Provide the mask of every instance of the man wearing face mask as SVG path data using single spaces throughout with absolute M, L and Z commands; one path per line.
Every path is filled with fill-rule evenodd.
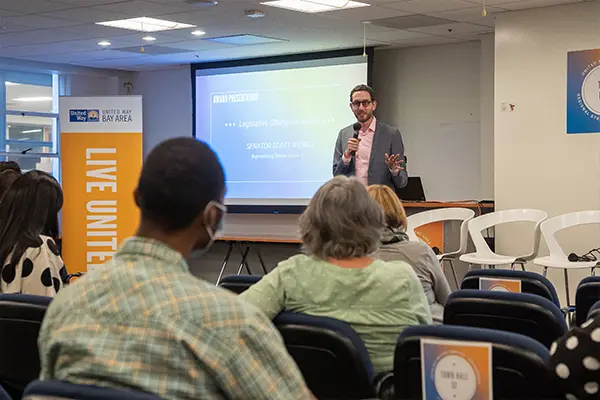
M 265 316 L 233 295 L 191 275 L 186 260 L 193 251 L 206 251 L 212 243 L 226 210 L 223 202 L 225 191 L 224 171 L 216 155 L 207 145 L 192 138 L 176 138 L 164 142 L 154 149 L 145 161 L 134 196 L 141 213 L 141 223 L 135 236 L 126 240 L 110 261 L 61 291 L 48 308 L 39 337 L 42 381 L 50 379 L 147 392 L 165 399 L 306 399 L 312 397 L 277 331 Z
M 371 87 L 362 84 L 353 88 L 350 94 L 350 107 L 357 120 L 354 124 L 343 129 L 339 132 L 334 151 L 333 164 L 333 175 L 355 176 L 359 180 L 366 185 L 382 184 L 397 189 L 405 187 L 408 181 L 403 141 L 399 130 L 377 120 L 374 114 L 377 107 L 375 92 Z

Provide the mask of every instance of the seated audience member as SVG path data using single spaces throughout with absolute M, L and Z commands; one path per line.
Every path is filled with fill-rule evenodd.
M 21 170 L 20 165 L 13 161 L 4 161 L 0 163 L 0 200 L 8 188 L 21 174 Z
M 358 179 L 337 176 L 321 187 L 312 199 L 299 221 L 305 255 L 297 255 L 279 263 L 277 267 L 239 296 L 244 300 L 259 307 L 271 319 L 284 310 L 335 318 L 349 323 L 362 338 L 377 372 L 392 370 L 395 344 L 398 336 L 406 326 L 431 323 L 430 311 L 422 288 L 412 268 L 402 261 L 386 262 L 371 257 L 378 247 L 384 222 L 383 212 L 379 206 L 368 194 L 365 186 Z
M 22 172 L 20 167 L 18 163 L 14 161 L 3 161 L 1 162 L 0 163 L 0 172 L 4 172 L 6 170 L 16 171 L 20 176 Z
M 550 365 L 551 371 L 560 390 L 567 400 L 586 400 L 599 399 L 600 393 L 600 316 L 589 320 L 579 327 L 575 327 L 553 344 L 550 349 L 551 360 Z
M 435 254 L 429 246 L 420 241 L 410 241 L 406 233 L 407 225 L 406 214 L 401 202 L 393 191 L 389 187 L 382 185 L 372 185 L 368 187 L 369 194 L 384 208 L 386 228 L 383 233 L 381 245 L 375 257 L 387 261 L 401 260 L 412 266 L 421 282 L 430 307 L 433 320 L 437 323 L 443 323 L 443 308 L 451 292 L 448 282 Z
M 30 171 L 17 178 L 8 189 L 0 203 L 0 259 L 3 263 L 0 284 L 2 293 L 21 293 L 53 297 L 62 288 L 61 271 L 65 268 L 56 242 L 59 235 L 58 214 L 63 204 L 63 195 L 59 183 L 50 175 L 41 171 Z
M 17 171 L 10 169 L 7 169 L 0 171 L 0 201 L 10 186 L 20 175 Z
M 223 201 L 225 190 L 224 172 L 216 155 L 206 144 L 191 138 L 176 138 L 159 144 L 145 160 L 134 198 L 141 212 L 141 221 L 135 237 L 126 240 L 111 260 L 62 290 L 51 304 L 46 314 L 39 337 L 42 380 L 57 379 L 71 382 L 153 393 L 165 399 L 306 399 L 311 397 L 302 377 L 276 329 L 264 315 L 232 294 L 193 276 L 185 260 L 195 251 L 207 251 L 213 242 L 226 210 Z

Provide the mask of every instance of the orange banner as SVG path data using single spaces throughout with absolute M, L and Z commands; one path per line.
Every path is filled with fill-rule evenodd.
M 82 106 L 81 102 L 68 97 L 61 99 L 61 163 L 64 204 L 62 214 L 62 238 L 63 258 L 69 272 L 85 272 L 108 261 L 124 239 L 134 234 L 139 222 L 139 214 L 133 196 L 142 164 L 141 97 L 130 99 L 139 101 L 139 105 L 128 106 L 128 101 L 109 102 L 111 108 L 107 107 L 105 102 L 96 103 L 107 98 L 85 98 L 88 104 Z M 72 112 L 63 118 L 63 110 Z M 109 132 L 99 132 L 103 125 Z M 126 132 L 135 129 L 139 132 Z

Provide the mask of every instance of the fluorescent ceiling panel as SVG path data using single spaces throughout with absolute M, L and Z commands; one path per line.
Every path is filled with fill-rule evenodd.
M 96 24 L 106 26 L 137 31 L 144 32 L 154 32 L 196 27 L 194 25 L 146 17 L 139 17 L 128 19 L 118 20 L 101 22 L 97 22 Z
M 354 8 L 371 6 L 368 4 L 356 1 L 338 0 L 275 0 L 273 1 L 262 2 L 263 5 L 272 6 L 297 11 L 308 13 L 314 13 L 331 11 Z
M 285 41 L 281 39 L 252 35 L 245 34 L 247 35 L 239 35 L 218 37 L 206 39 L 206 40 L 225 44 L 236 45 L 240 46 L 245 45 L 250 45 L 280 42 Z

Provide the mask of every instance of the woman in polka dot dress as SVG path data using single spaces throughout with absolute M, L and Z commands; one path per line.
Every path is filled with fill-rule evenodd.
M 67 275 L 56 241 L 59 235 L 58 214 L 63 204 L 63 195 L 59 183 L 50 175 L 41 171 L 31 171 L 19 177 L 9 188 L 0 202 L 0 259 L 3 263 L 0 275 L 0 288 L 2 293 L 20 293 L 53 297 L 62 287 L 61 275 Z
M 559 340 L 552 344 L 550 351 L 551 357 L 551 367 L 554 375 L 558 377 L 558 382 L 567 400 L 579 400 L 600 399 L 600 350 L 600 317 L 589 320 L 579 327 L 575 327 Z

